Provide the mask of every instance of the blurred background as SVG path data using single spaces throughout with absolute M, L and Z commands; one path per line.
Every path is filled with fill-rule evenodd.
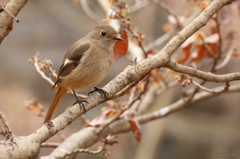
M 35 116 L 37 115 L 29 111 L 24 107 L 23 100 L 30 100 L 34 98 L 44 106 L 45 110 L 47 110 L 56 92 L 51 91 L 51 85 L 44 81 L 28 61 L 38 52 L 40 61 L 50 58 L 54 65 L 53 68 L 58 71 L 62 58 L 70 46 L 76 41 L 82 37 L 97 24 L 86 15 L 78 1 L 70 0 L 29 0 L 17 17 L 21 23 L 14 22 L 13 31 L 5 38 L 0 46 L 0 110 L 5 114 L 9 121 L 14 135 L 24 136 L 29 135 L 42 126 L 44 118 Z M 216 158 L 213 153 L 234 153 L 240 155 L 240 104 L 239 93 L 222 95 L 212 99 L 198 103 L 168 116 L 162 119 L 150 122 L 141 126 L 142 139 L 141 143 L 138 143 L 131 132 L 118 135 L 119 144 L 107 148 L 111 153 L 108 159 L 170 159 L 174 158 L 183 159 L 207 159 Z M 167 18 L 167 14 L 154 4 L 151 3 L 139 11 L 129 13 L 134 23 L 134 30 L 138 30 L 146 34 L 146 43 L 154 40 L 163 34 L 162 25 L 168 22 Z M 182 87 L 179 86 L 172 91 L 169 91 L 157 99 L 149 112 L 168 105 L 178 99 L 182 91 Z M 130 62 L 125 56 L 114 63 L 108 75 L 99 86 L 103 86 L 123 70 Z M 190 3 L 183 3 L 183 1 L 165 0 L 164 2 L 172 8 L 178 15 L 184 15 L 187 9 L 191 9 L 195 6 Z M 54 118 L 61 113 L 74 102 L 74 98 L 70 95 L 66 95 L 59 105 L 54 114 Z M 234 58 L 219 74 L 239 71 L 239 58 Z M 76 121 L 61 132 L 67 137 L 82 128 L 78 121 Z M 102 19 L 107 18 L 96 1 L 88 1 L 90 8 Z M 85 113 L 87 118 L 92 119 L 98 115 L 102 106 L 107 106 L 103 104 Z M 100 155 L 79 154 L 78 158 L 86 159 L 90 158 L 95 159 L 105 158 Z M 239 32 L 239 17 L 229 28 Z M 47 155 L 54 149 L 48 148 L 42 148 L 40 155 Z M 48 140 L 50 141 L 61 142 L 61 139 L 57 135 Z M 9 0 L 0 0 L 0 5 L 6 5 Z M 129 5 L 133 4 L 134 0 L 125 0 Z M 217 84 L 210 83 L 207 87 L 216 86 Z M 235 39 L 235 43 L 239 45 L 239 39 Z M 0 136 L 1 141 L 5 139 L 5 136 Z M 98 147 L 93 145 L 92 150 Z

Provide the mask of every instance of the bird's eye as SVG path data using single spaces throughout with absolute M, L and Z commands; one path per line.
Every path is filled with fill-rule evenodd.
M 102 37 L 106 36 L 106 32 L 103 31 L 100 33 Z

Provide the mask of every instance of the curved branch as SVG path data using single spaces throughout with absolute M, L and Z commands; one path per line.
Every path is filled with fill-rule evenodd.
M 226 84 L 224 88 L 220 90 L 216 90 L 218 91 L 210 89 L 209 89 L 192 80 L 192 83 L 196 86 L 203 90 L 204 91 L 211 93 L 218 94 L 222 93 L 227 91 L 230 86 L 229 82 L 226 82 Z
M 204 80 L 214 82 L 228 82 L 240 79 L 240 73 L 233 73 L 221 75 L 216 75 L 212 73 L 208 72 L 205 72 L 192 67 L 190 67 L 175 63 L 175 62 L 170 61 L 167 65 L 166 63 L 166 67 L 175 71 L 178 72 L 190 75 Z
M 6 31 L 8 27 L 13 20 L 13 17 L 6 12 L 7 11 L 2 11 L 0 14 L 0 43 L 1 43 L 5 36 Z M 23 7 L 27 2 L 29 0 L 12 0 L 6 5 L 5 9 L 9 11 L 12 15 L 16 17 L 17 15 Z

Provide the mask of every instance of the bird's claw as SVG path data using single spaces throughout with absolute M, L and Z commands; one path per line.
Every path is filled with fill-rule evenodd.
M 96 91 L 97 91 L 102 95 L 104 96 L 106 100 L 108 100 L 107 95 L 108 97 L 108 93 L 104 90 L 100 88 L 96 87 L 94 87 L 94 90 L 89 92 L 88 95 Z

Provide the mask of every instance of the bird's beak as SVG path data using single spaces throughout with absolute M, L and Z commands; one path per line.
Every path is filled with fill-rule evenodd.
M 117 36 L 113 37 L 114 40 L 118 40 L 123 41 L 123 39 Z

